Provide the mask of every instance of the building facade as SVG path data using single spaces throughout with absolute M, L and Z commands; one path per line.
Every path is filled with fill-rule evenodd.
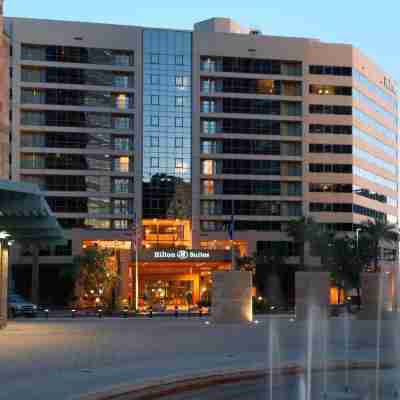
M 294 264 L 299 253 L 285 233 L 288 220 L 310 215 L 328 229 L 351 234 L 362 220 L 375 219 L 398 223 L 398 98 L 395 80 L 352 45 L 327 43 L 312 39 L 269 36 L 244 28 L 230 19 L 216 18 L 195 24 L 193 31 L 185 31 L 86 23 L 7 18 L 6 25 L 12 48 L 11 153 L 11 178 L 40 185 L 52 210 L 63 227 L 68 229 L 70 245 L 42 251 L 40 262 L 44 284 L 41 297 L 50 299 L 59 268 L 72 262 L 72 258 L 84 247 L 95 243 L 116 249 L 121 253 L 122 298 L 133 299 L 133 276 L 128 266 L 134 230 L 145 255 L 141 264 L 141 292 L 150 297 L 162 287 L 168 287 L 173 299 L 194 290 L 194 282 L 208 282 L 210 270 L 227 266 L 213 261 L 208 267 L 195 257 L 193 263 L 183 265 L 162 264 L 154 255 L 161 250 L 177 248 L 220 252 L 229 251 L 231 244 L 240 255 L 267 254 L 279 245 Z M 13 255 L 15 285 L 24 291 L 29 260 L 22 249 Z M 391 257 L 394 251 L 387 249 L 384 256 Z

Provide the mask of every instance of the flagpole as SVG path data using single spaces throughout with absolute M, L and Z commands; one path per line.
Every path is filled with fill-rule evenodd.
M 233 243 L 234 237 L 234 202 L 232 199 L 231 204 L 231 220 L 230 235 L 231 253 L 231 269 L 234 270 L 236 269 L 234 257 L 234 241 Z
M 138 243 L 138 223 L 137 214 L 135 214 L 135 311 L 138 312 L 139 308 L 139 262 Z

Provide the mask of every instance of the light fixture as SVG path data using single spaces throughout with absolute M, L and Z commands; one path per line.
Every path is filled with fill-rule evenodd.
M 6 239 L 11 236 L 10 234 L 5 231 L 1 231 L 0 234 L 0 239 Z

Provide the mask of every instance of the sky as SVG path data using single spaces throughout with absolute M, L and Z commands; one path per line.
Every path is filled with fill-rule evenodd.
M 399 82 L 400 80 L 400 0 L 269 0 L 112 0 L 5 0 L 5 16 L 71 20 L 181 29 L 192 29 L 193 23 L 216 16 L 233 18 L 243 25 L 260 29 L 265 34 L 284 36 L 311 37 L 330 42 L 351 43 L 371 57 Z

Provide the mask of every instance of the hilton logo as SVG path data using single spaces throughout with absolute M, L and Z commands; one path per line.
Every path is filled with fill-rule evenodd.
M 197 259 L 210 259 L 211 257 L 210 252 L 201 250 L 176 250 L 178 251 L 172 250 L 157 250 L 153 252 L 153 258 L 158 259 L 176 259 L 180 260 Z
M 185 250 L 181 250 L 177 252 L 176 255 L 178 259 L 185 259 L 189 258 L 189 252 Z

